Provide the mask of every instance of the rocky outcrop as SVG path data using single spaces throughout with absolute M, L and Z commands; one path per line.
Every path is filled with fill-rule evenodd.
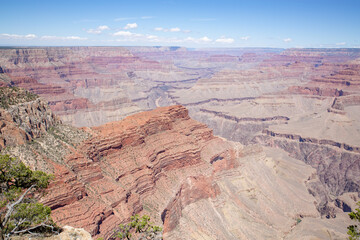
M 341 90 L 329 88 L 310 87 L 296 86 L 291 86 L 293 87 L 289 87 L 286 92 L 292 94 L 296 94 L 311 95 L 318 96 L 337 97 L 342 96 L 346 94 Z
M 358 64 L 342 64 L 340 70 L 333 73 L 329 75 L 314 79 L 313 81 L 323 83 L 321 82 L 332 84 L 349 86 L 359 86 L 360 84 L 360 79 L 359 75 L 360 71 L 360 65 Z
M 167 232 L 173 231 L 179 223 L 183 210 L 186 206 L 196 202 L 202 199 L 215 198 L 220 192 L 219 186 L 216 184 L 212 178 L 207 178 L 203 176 L 196 177 L 192 177 L 188 178 L 187 182 L 182 185 L 177 193 L 173 199 L 162 213 L 161 215 L 162 221 L 164 224 L 164 231 Z
M 53 140 L 44 138 L 37 141 L 42 148 L 34 147 L 34 144 L 29 145 L 31 152 L 46 158 L 54 154 L 43 148 L 47 141 L 61 141 L 66 153 L 55 161 L 48 161 L 47 171 L 53 172 L 56 176 L 43 203 L 51 207 L 53 211 L 53 219 L 60 225 L 65 224 L 84 228 L 94 236 L 110 237 L 114 228 L 121 222 L 127 221 L 132 214 L 150 211 L 145 202 L 157 202 L 159 208 L 165 209 L 170 199 L 182 183 L 189 177 L 198 175 L 197 170 L 205 175 L 211 173 L 211 164 L 204 160 L 204 156 L 211 158 L 215 158 L 214 154 L 221 154 L 221 150 L 210 153 L 211 149 L 202 149 L 209 143 L 224 145 L 223 141 L 213 136 L 212 131 L 205 126 L 189 118 L 187 111 L 183 106 L 173 106 L 131 116 L 119 122 L 114 122 L 87 130 L 93 136 L 82 142 L 73 143 L 70 137 L 61 136 L 58 128 L 54 133 L 50 132 L 57 139 Z M 161 222 L 160 209 L 159 214 L 151 213 L 152 217 L 158 222 Z M 20 154 L 18 150 L 18 157 L 25 158 Z M 153 193 L 162 191 L 161 195 Z
M 286 237 L 292 229 L 296 229 L 297 218 L 308 219 L 316 219 L 320 228 L 323 224 L 313 202 L 318 198 L 309 194 L 304 182 L 310 178 L 312 183 L 314 172 L 312 168 L 301 162 L 269 149 L 265 151 L 258 145 L 245 147 L 238 143 L 229 142 L 212 135 L 212 131 L 204 125 L 190 118 L 187 109 L 181 106 L 169 106 L 133 115 L 117 122 L 111 122 L 98 127 L 79 129 L 59 124 L 49 130 L 40 138 L 33 139 L 32 143 L 8 149 L 9 152 L 21 159 L 33 168 L 55 174 L 55 180 L 50 184 L 47 195 L 42 199 L 43 203 L 51 207 L 53 220 L 61 226 L 68 225 L 86 230 L 95 238 L 99 237 L 110 238 L 118 224 L 128 222 L 133 213 L 148 214 L 156 224 L 164 226 L 164 239 L 193 239 L 197 236 L 215 236 L 219 239 L 238 239 L 245 236 L 253 238 L 264 236 Z M 253 225 L 262 226 L 261 231 L 253 231 Z M 343 211 L 334 209 L 338 216 Z M 348 205 L 353 204 L 344 198 Z M 342 219 L 340 224 L 347 224 Z M 332 236 L 342 233 L 337 231 Z M 233 219 L 238 219 L 235 225 Z
M 234 117 L 236 116 L 227 115 L 223 113 L 215 111 L 213 111 L 205 109 L 200 109 L 201 112 L 209 113 L 214 114 L 214 115 L 225 119 L 234 121 L 238 123 L 240 122 L 244 122 L 248 121 L 253 122 L 257 122 L 276 121 L 288 121 L 289 119 L 288 117 L 282 116 L 265 117 L 261 118 L 246 117 L 240 118 Z
M 266 129 L 262 131 L 263 133 L 269 136 L 276 137 L 285 138 L 297 141 L 301 143 L 303 142 L 306 143 L 310 143 L 318 145 L 322 145 L 334 147 L 342 149 L 347 151 L 356 153 L 360 153 L 360 147 L 352 146 L 349 145 L 344 143 L 336 142 L 332 140 L 323 139 L 319 139 L 307 137 L 302 137 L 299 135 L 294 134 L 278 133 Z
M 69 240 L 73 239 L 90 240 L 92 239 L 90 234 L 83 229 L 79 228 L 74 228 L 70 226 L 64 226 L 63 229 L 63 231 L 57 236 L 51 239 Z
M 348 96 L 339 98 L 335 98 L 333 103 L 330 107 L 336 110 L 343 110 L 346 108 L 344 107 L 353 106 L 359 106 L 360 104 L 360 96 L 358 95 L 350 95 Z
M 268 136 L 257 136 L 258 141 L 269 146 L 283 149 L 293 157 L 301 160 L 315 168 L 319 177 L 319 182 L 308 183 L 309 192 L 318 199 L 317 208 L 321 214 L 330 217 L 336 217 L 335 211 L 336 197 L 349 192 L 359 193 L 360 189 L 360 177 L 358 169 L 360 168 L 360 160 L 358 147 L 356 152 L 352 147 L 346 148 L 342 148 L 347 151 L 341 151 L 340 147 L 344 147 L 344 144 L 337 143 L 327 140 L 323 140 L 303 138 L 299 136 L 295 136 L 288 134 L 277 134 L 265 129 L 264 133 Z
M 6 147 L 12 147 L 26 142 L 44 135 L 48 129 L 60 122 L 59 118 L 55 116 L 49 108 L 46 102 L 38 98 L 34 100 L 21 98 L 23 90 L 18 89 L 16 95 L 17 96 L 5 97 L 12 99 L 13 103 L 5 109 L 0 107 L 0 150 Z
M 91 234 L 81 228 L 76 228 L 69 226 L 64 226 L 59 234 L 47 237 L 47 236 L 25 235 L 18 236 L 12 237 L 12 239 L 17 240 L 25 239 L 44 240 L 75 240 L 73 239 L 80 240 L 92 240 Z

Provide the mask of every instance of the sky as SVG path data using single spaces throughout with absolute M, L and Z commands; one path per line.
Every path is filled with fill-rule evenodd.
M 193 48 L 245 47 L 308 48 L 345 48 L 360 47 L 360 0 L 125 0 L 70 0 L 0 0 L 1 11 L 0 18 L 0 46 L 181 46 Z

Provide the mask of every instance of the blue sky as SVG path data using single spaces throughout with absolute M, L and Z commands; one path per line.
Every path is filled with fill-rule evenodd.
M 97 1 L 87 0 L 51 0 L 47 1 L 33 0 L 0 0 L 1 11 L 0 18 L 0 45 L 25 46 L 152 46 L 156 45 L 193 47 L 197 48 L 206 47 L 279 47 L 283 48 L 298 47 L 360 47 L 360 0 L 205 0 L 108 0 Z

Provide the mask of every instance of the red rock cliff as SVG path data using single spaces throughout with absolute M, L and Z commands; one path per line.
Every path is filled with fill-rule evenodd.
M 161 226 L 161 212 L 173 212 L 174 216 L 170 220 L 166 216 L 165 224 L 170 231 L 178 223 L 178 216 L 186 205 L 201 199 L 216 196 L 218 189 L 212 182 L 213 172 L 230 167 L 234 157 L 228 144 L 212 135 L 212 131 L 203 124 L 189 118 L 187 109 L 181 106 L 170 106 L 156 109 L 152 111 L 136 114 L 119 121 L 88 129 L 92 136 L 83 142 L 66 156 L 63 163 L 53 163 L 56 179 L 49 189 L 49 193 L 43 201 L 53 209 L 52 215 L 55 221 L 61 225 L 68 225 L 84 228 L 94 236 L 100 236 L 109 237 L 118 224 L 128 220 L 134 213 L 147 213 Z M 212 163 L 218 158 L 230 164 L 223 166 L 217 163 Z M 180 210 L 172 209 L 180 205 Z M 216 151 L 210 146 L 217 146 Z M 184 195 L 181 191 L 188 193 Z M 181 199 L 177 199 L 177 194 Z

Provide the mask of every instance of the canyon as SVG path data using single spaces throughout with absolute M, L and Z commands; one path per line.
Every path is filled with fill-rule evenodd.
M 177 47 L 57 47 L 51 48 L 0 48 L 0 80 L 2 88 L 19 87 L 39 95 L 40 99 L 17 103 L 1 111 L 1 148 L 35 169 L 52 173 L 56 176 L 43 202 L 51 207 L 54 220 L 61 225 L 85 228 L 92 236 L 110 238 L 117 225 L 128 221 L 131 215 L 138 213 L 150 215 L 154 222 L 164 227 L 163 239 L 328 239 L 343 239 L 346 235 L 346 226 L 351 223 L 347 215 L 355 206 L 360 197 L 360 49 L 271 49 L 261 48 L 227 49 L 188 49 Z

